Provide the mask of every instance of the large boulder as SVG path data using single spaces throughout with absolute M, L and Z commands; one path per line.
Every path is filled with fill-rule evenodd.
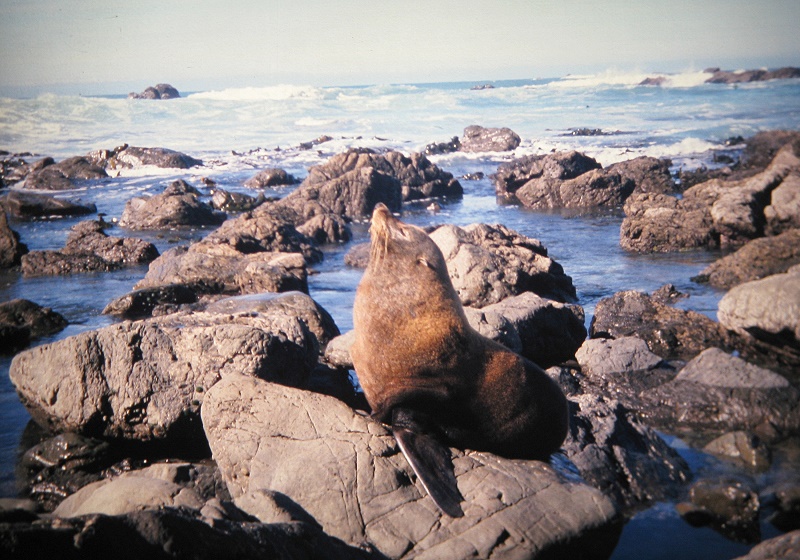
M 442 251 L 446 261 L 449 274 L 463 304 L 467 306 L 480 307 L 499 302 L 509 296 L 529 291 L 541 296 L 563 302 L 574 302 L 577 298 L 571 278 L 565 274 L 561 265 L 547 256 L 547 250 L 538 240 L 526 237 L 501 225 L 473 224 L 463 228 L 451 225 L 441 226 L 429 235 Z
M 75 216 L 96 213 L 98 208 L 93 204 L 84 204 L 37 193 L 27 192 L 20 190 L 12 190 L 0 198 L 0 209 L 4 209 L 9 215 L 17 219 L 26 219 L 45 218 L 57 216 Z
M 0 269 L 5 269 L 17 266 L 21 263 L 22 256 L 28 252 L 27 246 L 20 242 L 20 238 L 18 233 L 11 229 L 5 212 L 0 209 Z
M 659 194 L 648 193 L 632 195 L 625 204 L 625 218 L 621 226 L 620 244 L 625 249 L 641 252 L 662 252 L 703 247 L 730 246 L 739 246 L 750 240 L 764 235 L 766 222 L 765 211 L 773 192 L 784 180 L 800 170 L 800 161 L 790 144 L 779 151 L 768 167 L 764 171 L 745 179 L 733 181 L 714 179 L 687 189 L 680 198 Z
M 791 532 L 771 538 L 760 543 L 755 546 L 744 556 L 739 557 L 735 560 L 782 560 L 795 557 L 800 557 L 800 530 L 796 530 Z
M 526 207 L 537 209 L 614 207 L 621 206 L 634 190 L 635 184 L 632 180 L 614 171 L 595 169 L 575 178 L 562 181 L 554 179 L 538 178 L 530 180 L 515 192 L 516 199 Z
M 469 152 L 494 152 L 511 151 L 517 148 L 521 141 L 520 136 L 508 128 L 486 128 L 476 125 L 465 127 L 462 138 L 460 140 L 460 151 Z
M 792 229 L 778 235 L 760 238 L 750 241 L 736 251 L 717 260 L 708 266 L 691 280 L 702 283 L 707 282 L 714 287 L 722 289 L 729 289 L 742 283 L 760 279 L 771 275 L 785 272 L 795 265 L 800 264 L 800 229 Z
M 119 222 L 121 226 L 131 229 L 161 229 L 185 226 L 202 226 L 219 225 L 227 218 L 224 213 L 215 212 L 211 206 L 199 199 L 201 193 L 182 180 L 177 180 L 169 185 L 162 193 L 151 197 L 135 197 L 127 202 Z
M 159 256 L 158 249 L 151 243 L 140 239 L 124 237 L 113 237 L 105 234 L 106 223 L 101 221 L 84 221 L 73 226 L 64 247 L 58 251 L 47 250 L 30 252 L 22 257 L 22 271 L 24 276 L 55 275 L 99 271 L 108 271 L 151 262 Z
M 353 149 L 334 156 L 324 163 L 310 168 L 308 176 L 301 187 L 323 184 L 343 176 L 356 169 L 371 168 L 378 172 L 398 180 L 401 185 L 402 200 L 406 201 L 434 197 L 460 198 L 463 193 L 460 183 L 449 173 L 442 170 L 428 159 L 424 154 L 414 153 L 408 156 L 396 151 L 379 154 L 367 149 Z M 358 216 L 366 215 L 371 211 L 370 207 L 367 211 L 359 210 Z M 397 210 L 398 208 L 387 203 L 390 209 Z M 352 211 L 344 215 L 355 215 Z
M 589 171 L 602 168 L 601 164 L 592 158 L 576 151 L 558 152 L 552 154 L 524 156 L 501 165 L 492 177 L 494 182 L 497 195 L 508 200 L 516 200 L 514 196 L 517 190 L 530 181 L 538 178 L 564 180 L 573 179 Z
M 472 327 L 485 336 L 499 342 L 544 368 L 574 359 L 576 351 L 584 341 L 587 333 L 584 323 L 584 311 L 579 305 L 561 303 L 540 297 L 532 292 L 525 292 L 479 309 L 465 307 L 466 316 Z
M 718 303 L 718 316 L 720 323 L 731 330 L 742 331 L 775 344 L 788 346 L 800 353 L 800 265 L 795 265 L 785 273 L 772 275 L 762 279 L 744 283 L 732 288 Z
M 447 518 L 430 499 L 408 465 L 388 429 L 333 398 L 232 374 L 221 381 L 207 394 L 202 412 L 203 424 L 215 458 L 237 506 L 265 522 L 273 521 L 275 496 L 286 496 L 302 514 L 312 516 L 327 534 L 353 545 L 369 544 L 386 557 L 444 558 L 489 557 L 501 553 L 521 557 L 543 554 L 579 555 L 611 553 L 617 537 L 614 528 L 616 511 L 610 500 L 584 483 L 567 481 L 552 467 L 542 462 L 506 460 L 486 453 L 452 450 L 456 478 L 463 497 L 463 518 Z
M 24 187 L 29 189 L 46 190 L 68 190 L 76 187 L 75 180 L 89 180 L 100 179 L 108 177 L 106 171 L 86 157 L 76 156 L 61 161 L 57 163 L 51 158 L 45 158 L 33 165 L 24 182 Z
M 294 304 L 288 307 L 276 305 L 253 309 L 253 305 L 235 310 L 226 307 L 198 312 L 182 312 L 135 322 L 125 322 L 83 333 L 22 352 L 12 362 L 9 375 L 23 403 L 37 422 L 53 431 L 72 431 L 91 436 L 145 440 L 170 440 L 175 447 L 205 445 L 198 415 L 208 388 L 229 374 L 256 376 L 291 385 L 301 386 L 307 381 L 319 355 L 319 339 L 309 329 L 309 322 L 298 318 Z

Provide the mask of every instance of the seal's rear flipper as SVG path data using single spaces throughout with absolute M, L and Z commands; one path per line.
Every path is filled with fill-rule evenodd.
M 424 425 L 412 410 L 404 408 L 394 408 L 392 415 L 392 430 L 402 452 L 430 496 L 443 512 L 451 517 L 462 517 L 463 513 L 460 503 L 463 499 L 458 489 L 449 450 L 425 429 Z

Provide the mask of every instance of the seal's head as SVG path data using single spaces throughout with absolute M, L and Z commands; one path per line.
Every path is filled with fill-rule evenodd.
M 417 290 L 421 281 L 435 281 L 443 283 L 448 290 L 448 296 L 455 294 L 441 250 L 421 228 L 402 222 L 393 216 L 390 210 L 380 202 L 373 211 L 370 233 L 371 239 L 370 259 L 367 272 L 371 276 L 381 276 L 396 285 L 407 278 L 413 277 Z

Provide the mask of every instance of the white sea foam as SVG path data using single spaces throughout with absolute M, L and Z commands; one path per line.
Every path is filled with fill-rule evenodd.
M 282 84 L 274 86 L 262 87 L 252 87 L 232 88 L 221 90 L 195 93 L 188 96 L 189 99 L 195 99 L 225 101 L 250 101 L 267 100 L 276 101 L 292 99 L 321 99 L 325 97 L 324 89 L 312 86 Z

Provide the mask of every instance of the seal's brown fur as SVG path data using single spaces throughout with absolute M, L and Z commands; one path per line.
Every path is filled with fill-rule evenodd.
M 560 447 L 567 433 L 568 417 L 566 400 L 560 389 L 541 368 L 497 343 L 482 336 L 469 325 L 448 273 L 441 251 L 423 230 L 395 219 L 384 205 L 378 205 L 374 210 L 371 228 L 371 255 L 369 265 L 358 287 L 354 307 L 355 340 L 351 353 L 357 376 L 376 419 L 389 422 L 393 408 L 400 407 L 418 412 L 431 420 L 446 444 L 462 448 L 491 451 L 508 457 L 544 459 Z

